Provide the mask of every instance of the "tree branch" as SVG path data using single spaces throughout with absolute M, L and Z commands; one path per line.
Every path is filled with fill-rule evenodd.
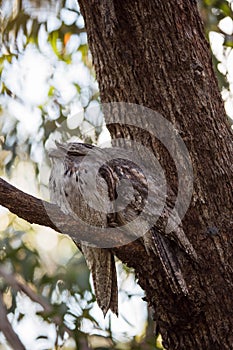
M 0 178 L 0 204 L 5 207 L 18 216 L 29 222 L 49 227 L 61 233 L 66 234 L 73 239 L 78 247 L 81 240 L 93 243 L 99 246 L 100 242 L 104 241 L 106 246 L 115 248 L 112 249 L 115 255 L 123 262 L 129 266 L 137 269 L 139 261 L 142 269 L 148 272 L 148 255 L 146 254 L 144 246 L 134 237 L 129 244 L 123 246 L 127 233 L 119 228 L 114 228 L 114 236 L 113 231 L 107 232 L 107 228 L 104 233 L 97 227 L 89 227 L 92 229 L 88 233 L 86 227 L 81 220 L 76 220 L 71 215 L 67 215 L 62 212 L 58 206 L 39 199 L 27 194 L 6 182 L 6 181 Z M 146 273 L 142 275 L 146 277 Z M 142 287 L 145 283 L 141 283 Z
M 113 229 L 114 228 L 106 228 L 103 230 L 99 227 L 89 226 L 80 219 L 71 215 L 66 215 L 57 205 L 41 200 L 18 189 L 4 180 L 0 178 L 0 204 L 8 209 L 13 213 L 31 223 L 37 224 L 49 227 L 61 233 L 66 234 L 72 238 L 77 245 L 80 241 L 84 241 L 96 245 L 96 246 L 109 248 L 124 245 L 126 241 L 133 241 L 138 237 L 134 237 L 122 229 L 117 227 Z

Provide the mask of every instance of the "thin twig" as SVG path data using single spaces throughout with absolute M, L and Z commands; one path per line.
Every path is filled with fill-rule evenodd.
M 0 329 L 4 335 L 6 339 L 11 346 L 14 350 L 24 350 L 26 349 L 22 343 L 18 336 L 14 331 L 7 317 L 7 312 L 3 299 L 2 293 L 0 293 Z
M 23 282 L 19 281 L 17 277 L 15 275 L 6 273 L 3 268 L 0 268 L 0 275 L 6 282 L 9 285 L 14 289 L 20 292 L 22 292 L 26 295 L 33 301 L 39 304 L 43 307 L 45 313 L 51 313 L 53 309 L 52 305 L 48 303 L 45 299 L 32 290 L 26 283 L 25 281 Z M 70 336 L 72 336 L 72 332 L 68 327 L 63 324 L 63 321 L 59 315 L 58 315 L 51 317 L 52 322 L 53 322 L 59 326 L 63 325 L 62 326 L 63 328 Z

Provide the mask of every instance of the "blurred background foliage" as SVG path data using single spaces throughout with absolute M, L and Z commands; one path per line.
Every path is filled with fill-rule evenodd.
M 0 25 L 0 175 L 8 181 L 23 190 L 38 197 L 49 200 L 48 185 L 50 167 L 47 152 L 53 145 L 55 140 L 72 140 L 89 142 L 97 144 L 109 143 L 110 138 L 104 122 L 99 99 L 98 85 L 96 81 L 83 20 L 76 0 L 1 0 Z M 47 228 L 31 225 L 0 206 L 0 290 L 10 323 L 27 349 L 134 349 L 162 349 L 160 336 L 155 337 L 151 317 L 143 300 L 144 293 L 136 283 L 133 272 L 117 261 L 120 290 L 120 314 L 118 319 L 109 312 L 105 320 L 96 304 L 89 273 L 82 256 L 70 239 Z M 233 83 L 233 22 L 232 1 L 220 0 L 198 1 L 207 36 L 210 42 L 213 54 L 213 59 L 230 124 L 233 117 L 232 99 Z M 10 349 L 3 334 L 0 332 L 0 349 Z

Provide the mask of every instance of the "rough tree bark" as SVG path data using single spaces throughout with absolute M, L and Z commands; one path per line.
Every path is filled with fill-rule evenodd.
M 154 311 L 154 316 L 158 331 L 162 334 L 165 347 L 169 349 L 233 349 L 232 320 L 233 301 L 231 294 L 233 285 L 232 274 L 233 252 L 232 231 L 233 222 L 232 217 L 233 202 L 232 198 L 233 176 L 232 172 L 233 156 L 232 134 L 228 125 L 212 66 L 208 45 L 205 39 L 201 22 L 195 1 L 191 0 L 151 1 L 141 0 L 89 1 L 79 0 L 80 6 L 85 19 L 89 42 L 99 83 L 102 102 L 121 101 L 135 103 L 148 107 L 160 113 L 174 124 L 187 145 L 192 160 L 194 171 L 194 189 L 192 202 L 183 221 L 183 227 L 198 256 L 198 262 L 194 263 L 184 255 L 179 260 L 189 291 L 187 296 L 173 294 L 157 257 L 149 260 L 142 244 L 138 241 L 114 249 L 115 254 L 123 261 L 134 268 L 140 284 L 145 291 L 148 302 Z M 79 239 L 82 239 L 81 228 L 60 212 L 56 206 L 50 205 L 19 191 L 0 179 L 0 203 L 28 221 L 54 228 L 72 236 L 76 231 L 80 231 Z M 111 123 L 108 127 L 113 138 L 121 137 L 135 139 L 150 148 L 159 159 L 166 173 L 168 182 L 173 189 L 177 189 L 177 176 L 174 164 L 165 149 L 155 140 L 138 129 L 125 125 Z M 55 216 L 55 221 L 51 221 L 50 216 Z
M 102 102 L 122 101 L 139 104 L 150 108 L 160 113 L 174 124 L 185 142 L 191 157 L 194 170 L 194 188 L 192 202 L 183 222 L 184 230 L 195 248 L 198 256 L 198 265 L 184 258 L 181 264 L 190 293 L 188 297 L 178 296 L 171 292 L 158 260 L 149 261 L 143 248 L 139 244 L 134 252 L 135 243 L 113 250 L 121 260 L 134 268 L 140 284 L 145 291 L 149 305 L 153 308 L 157 329 L 161 332 L 166 349 L 233 349 L 233 319 L 232 315 L 233 305 L 232 291 L 233 285 L 232 273 L 233 259 L 232 185 L 233 143 L 212 65 L 209 47 L 205 37 L 195 0 L 163 1 L 132 0 L 90 1 L 80 0 L 79 4 L 85 20 L 89 43 L 100 88 Z M 160 157 L 160 162 L 166 171 L 169 182 L 174 189 L 177 185 L 176 172 L 169 156 L 161 146 L 154 139 L 135 128 L 129 126 L 111 123 L 108 127 L 112 138 L 129 137 L 144 144 Z

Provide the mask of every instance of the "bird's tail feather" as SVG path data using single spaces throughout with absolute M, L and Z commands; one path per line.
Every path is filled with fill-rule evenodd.
M 86 260 L 88 266 L 92 274 L 96 300 L 99 306 L 103 310 L 104 317 L 109 309 L 116 314 L 118 314 L 118 297 L 117 278 L 114 257 L 111 252 L 106 249 L 98 248 L 93 248 L 82 244 L 82 251 Z
M 148 241 L 144 246 L 149 246 L 152 251 L 158 256 L 165 272 L 168 278 L 169 283 L 171 288 L 174 293 L 178 294 L 182 293 L 186 295 L 188 294 L 188 289 L 177 259 L 175 255 L 172 251 L 169 240 L 161 234 L 154 229 L 150 236 L 151 241 L 148 245 Z M 147 235 L 145 235 L 145 239 L 149 239 Z

